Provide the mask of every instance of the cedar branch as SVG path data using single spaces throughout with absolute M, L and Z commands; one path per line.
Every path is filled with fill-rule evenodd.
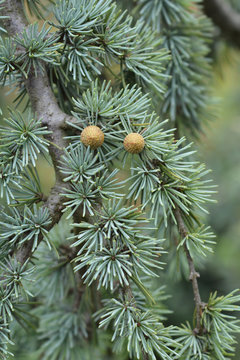
M 62 175 L 57 166 L 61 156 L 63 153 L 63 148 L 67 145 L 64 139 L 65 133 L 63 127 L 66 120 L 72 121 L 72 117 L 64 113 L 59 107 L 56 100 L 49 83 L 45 66 L 43 73 L 39 73 L 37 77 L 32 73 L 30 73 L 27 79 L 24 79 L 25 84 L 32 106 L 32 110 L 36 113 L 38 117 L 42 119 L 42 124 L 47 127 L 50 133 L 47 137 L 50 143 L 49 150 L 55 170 L 56 181 L 47 200 L 44 204 L 48 209 L 52 218 L 52 222 L 47 229 L 49 231 L 60 219 L 62 215 L 63 201 L 62 197 L 60 195 L 63 185 L 67 188 L 67 184 L 63 183 Z M 15 36 L 22 33 L 28 24 L 23 10 L 22 3 L 17 0 L 5 0 L 3 11 L 8 18 L 4 20 L 4 24 L 10 36 Z M 30 240 L 18 250 L 16 255 L 18 260 L 23 264 L 31 255 L 32 247 L 32 243 Z M 42 236 L 39 237 L 39 243 L 42 239 Z

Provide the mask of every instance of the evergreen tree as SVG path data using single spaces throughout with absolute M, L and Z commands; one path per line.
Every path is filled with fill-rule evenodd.
M 203 122 L 208 116 L 209 95 L 208 83 L 211 73 L 209 54 L 213 30 L 210 20 L 203 15 L 199 0 L 144 0 L 115 2 L 111 0 L 62 0 L 46 2 L 42 0 L 1 0 L 0 77 L 2 86 L 9 86 L 14 92 L 14 103 L 4 115 L 4 122 L 0 128 L 0 193 L 3 200 L 0 223 L 0 359 L 41 359 L 46 360 L 103 359 L 224 360 L 234 355 L 235 334 L 240 328 L 234 312 L 239 310 L 240 295 L 236 290 L 225 296 L 220 296 L 215 292 L 203 300 L 200 296 L 198 263 L 214 249 L 214 235 L 209 227 L 204 224 L 204 214 L 215 190 L 208 177 L 209 171 L 199 162 L 189 139 L 197 137 Z M 161 274 L 164 267 L 172 270 L 176 275 L 187 272 L 192 285 L 195 308 L 193 319 L 180 326 L 166 326 L 168 311 Z M 55 169 L 55 183 L 49 195 L 43 192 L 35 162 L 43 155 Z M 123 181 L 121 171 L 123 167 L 127 177 Z

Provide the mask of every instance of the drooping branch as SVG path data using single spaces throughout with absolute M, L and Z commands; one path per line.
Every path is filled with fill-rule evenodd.
M 55 171 L 56 181 L 46 202 L 45 205 L 48 209 L 52 218 L 52 222 L 49 226 L 47 230 L 50 230 L 60 219 L 62 214 L 63 200 L 60 195 L 62 186 L 67 187 L 67 184 L 63 183 L 62 176 L 57 166 L 61 156 L 63 153 L 63 149 L 66 145 L 64 138 L 65 134 L 63 128 L 63 126 L 66 120 L 70 120 L 73 118 L 63 112 L 58 105 L 49 83 L 45 67 L 43 66 L 44 71 L 36 76 L 31 72 L 26 80 L 25 78 L 25 84 L 31 103 L 33 112 L 36 112 L 37 116 L 42 119 L 42 124 L 47 127 L 50 132 L 47 138 L 50 144 L 49 149 Z M 14 36 L 22 33 L 27 25 L 27 23 L 22 6 L 22 3 L 17 0 L 7 0 L 4 4 L 4 15 L 9 17 L 4 22 L 9 35 Z M 29 241 L 20 248 L 17 253 L 17 259 L 23 264 L 30 255 L 31 255 L 32 245 L 31 241 Z M 40 235 L 39 242 L 43 239 Z
M 203 0 L 203 9 L 207 16 L 211 18 L 216 25 L 221 29 L 223 35 L 234 44 L 240 48 L 240 14 L 234 9 L 231 6 L 226 0 Z
M 204 305 L 202 301 L 201 300 L 200 292 L 199 291 L 198 280 L 197 280 L 200 276 L 198 272 L 196 271 L 194 263 L 190 253 L 185 243 L 184 244 L 184 250 L 187 258 L 189 269 L 190 274 L 189 275 L 189 279 L 191 280 L 196 308 L 196 325 L 195 332 L 198 333 L 201 329 L 201 322 L 202 308 Z M 182 239 L 186 238 L 188 234 L 188 232 L 184 223 L 179 207 L 176 205 L 174 212 L 176 219 L 178 227 L 179 233 Z

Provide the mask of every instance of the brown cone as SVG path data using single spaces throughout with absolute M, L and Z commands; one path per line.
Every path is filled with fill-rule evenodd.
M 131 133 L 127 135 L 124 140 L 124 146 L 125 150 L 129 152 L 129 153 L 136 154 L 140 153 L 143 149 L 145 145 L 145 142 L 143 136 L 138 133 Z
M 97 126 L 91 125 L 84 128 L 84 129 L 81 134 L 81 139 L 82 143 L 86 146 L 90 146 L 93 149 L 95 149 L 99 147 L 103 144 L 104 140 L 104 135 L 103 131 Z

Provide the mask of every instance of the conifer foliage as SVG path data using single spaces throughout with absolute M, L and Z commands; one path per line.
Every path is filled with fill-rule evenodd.
M 192 135 L 197 135 L 206 112 L 208 96 L 207 81 L 210 75 L 208 48 L 212 30 L 210 22 L 202 13 L 198 1 L 184 0 L 142 0 L 134 1 L 90 0 L 61 0 L 47 2 L 40 0 L 6 0 L 1 2 L 0 75 L 1 85 L 13 88 L 15 100 L 10 109 L 4 112 L 4 120 L 0 128 L 0 194 L 3 202 L 0 221 L 0 359 L 41 359 L 48 360 L 107 359 L 224 360 L 234 354 L 235 335 L 240 329 L 235 313 L 239 309 L 240 296 L 236 290 L 224 297 L 213 293 L 203 301 L 198 288 L 199 278 L 195 263 L 214 250 L 214 233 L 202 222 L 215 189 L 209 178 L 209 171 L 198 161 L 191 144 L 181 135 L 190 128 Z M 177 262 L 188 265 L 195 306 L 193 317 L 180 326 L 166 326 L 167 310 L 161 274 L 164 268 L 175 267 Z M 55 171 L 55 184 L 49 194 L 45 194 L 39 179 L 37 161 L 42 156 L 51 163 Z

